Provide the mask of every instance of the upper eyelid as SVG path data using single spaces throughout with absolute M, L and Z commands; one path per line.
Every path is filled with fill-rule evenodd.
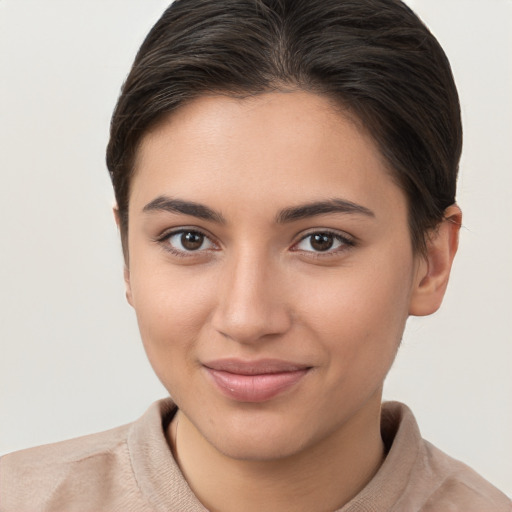
M 217 239 L 200 228 L 194 227 L 177 227 L 175 228 L 171 228 L 164 230 L 152 240 L 162 247 L 165 251 L 174 253 L 176 255 L 181 255 L 185 257 L 191 257 L 218 250 L 221 246 Z M 174 247 L 168 242 L 170 238 L 183 232 L 195 232 L 200 234 L 207 238 L 214 247 L 212 248 L 204 249 L 193 251 L 185 251 Z
M 320 233 L 324 234 L 328 234 L 353 243 L 356 243 L 357 239 L 356 237 L 346 232 L 330 228 L 311 228 L 304 232 L 299 233 L 296 237 L 296 241 L 292 243 L 296 244 L 299 242 L 312 235 Z
M 195 232 L 200 234 L 204 236 L 214 243 L 218 244 L 217 239 L 211 234 L 207 230 L 194 226 L 181 226 L 174 228 L 168 228 L 164 230 L 158 235 L 157 234 L 156 240 L 159 241 L 167 239 L 174 235 L 185 232 Z
M 315 229 L 304 234 L 296 241 L 292 244 L 289 250 L 293 252 L 302 252 L 302 253 L 317 257 L 325 257 L 338 255 L 347 250 L 356 246 L 358 241 L 355 237 L 346 233 L 330 229 Z M 342 243 L 341 247 L 335 248 L 334 250 L 320 251 L 307 250 L 296 248 L 300 243 L 311 236 L 318 233 L 329 234 Z
M 180 227 L 178 228 L 172 228 L 162 231 L 162 233 L 153 239 L 159 247 L 167 253 L 173 254 L 175 257 L 186 258 L 196 258 L 215 251 L 220 247 L 219 243 L 201 229 L 197 228 L 192 228 Z M 194 232 L 200 234 L 209 240 L 213 247 L 205 249 L 188 251 L 177 248 L 172 245 L 168 240 L 172 237 L 187 232 Z

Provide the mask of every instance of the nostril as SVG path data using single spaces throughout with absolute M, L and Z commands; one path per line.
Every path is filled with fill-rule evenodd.
M 284 309 L 274 305 L 269 305 L 265 308 L 257 307 L 233 307 L 216 311 L 212 321 L 214 328 L 223 336 L 239 343 L 251 343 L 272 336 L 283 334 L 290 328 L 291 322 L 291 318 Z

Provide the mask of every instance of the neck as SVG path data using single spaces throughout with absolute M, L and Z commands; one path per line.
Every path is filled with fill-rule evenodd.
M 248 512 L 265 510 L 270 512 L 286 510 L 298 512 L 320 510 L 336 510 L 348 502 L 371 480 L 383 461 L 384 449 L 380 433 L 380 393 L 340 429 L 320 442 L 297 454 L 274 460 L 239 460 L 228 457 L 216 450 L 197 430 L 184 414 L 179 410 L 170 426 L 169 435 L 175 458 L 191 489 L 209 511 L 233 512 L 243 510 Z

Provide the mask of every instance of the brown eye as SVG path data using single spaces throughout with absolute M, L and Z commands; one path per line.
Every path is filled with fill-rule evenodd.
M 310 236 L 310 242 L 311 246 L 314 250 L 322 252 L 331 249 L 334 243 L 334 236 L 330 234 L 326 233 L 317 233 Z
M 184 249 L 192 251 L 199 249 L 202 245 L 205 237 L 201 233 L 195 232 L 182 232 L 180 242 Z
M 171 250 L 177 253 L 188 253 L 214 249 L 215 245 L 206 235 L 198 231 L 192 230 L 180 230 L 166 236 L 162 240 L 162 242 L 169 246 Z
M 348 248 L 354 246 L 354 242 L 349 238 L 340 234 L 327 231 L 317 231 L 309 234 L 303 237 L 298 243 L 294 245 L 292 250 L 297 251 L 313 253 L 338 253 L 343 250 Z

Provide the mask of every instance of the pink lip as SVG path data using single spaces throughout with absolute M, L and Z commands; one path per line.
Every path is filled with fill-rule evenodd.
M 310 367 L 280 360 L 269 359 L 254 361 L 243 361 L 235 359 L 224 359 L 205 363 L 204 367 L 221 393 L 234 400 L 244 402 L 261 402 L 269 400 L 295 385 L 306 375 Z

